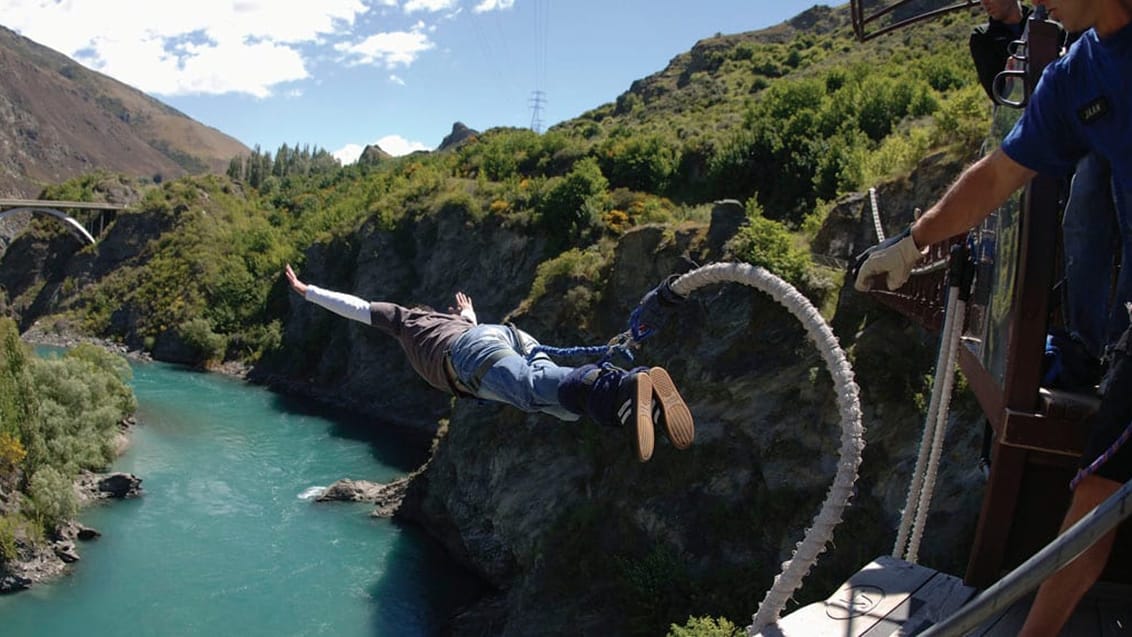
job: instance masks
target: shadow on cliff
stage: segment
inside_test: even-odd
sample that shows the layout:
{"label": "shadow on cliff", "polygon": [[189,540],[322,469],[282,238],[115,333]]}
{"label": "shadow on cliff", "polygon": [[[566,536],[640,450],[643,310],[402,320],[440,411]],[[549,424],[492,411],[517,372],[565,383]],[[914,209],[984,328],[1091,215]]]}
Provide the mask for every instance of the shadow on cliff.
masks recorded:
{"label": "shadow on cliff", "polygon": [[382,465],[407,473],[417,469],[427,460],[429,453],[429,440],[418,432],[383,422],[369,415],[364,415],[348,409],[329,405],[311,398],[275,393],[273,400],[275,407],[286,412],[321,418],[331,422],[330,434],[343,439],[367,443],[374,459]]}

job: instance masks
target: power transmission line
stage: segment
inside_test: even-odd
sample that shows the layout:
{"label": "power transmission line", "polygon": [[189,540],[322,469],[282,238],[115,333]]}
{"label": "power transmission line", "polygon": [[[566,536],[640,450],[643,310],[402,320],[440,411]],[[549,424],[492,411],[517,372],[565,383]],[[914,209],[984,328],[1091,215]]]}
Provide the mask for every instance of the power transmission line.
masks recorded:
{"label": "power transmission line", "polygon": [[545,93],[540,90],[534,90],[530,102],[532,111],[532,115],[530,129],[537,133],[542,133],[542,123],[541,114],[543,106],[546,102]]}

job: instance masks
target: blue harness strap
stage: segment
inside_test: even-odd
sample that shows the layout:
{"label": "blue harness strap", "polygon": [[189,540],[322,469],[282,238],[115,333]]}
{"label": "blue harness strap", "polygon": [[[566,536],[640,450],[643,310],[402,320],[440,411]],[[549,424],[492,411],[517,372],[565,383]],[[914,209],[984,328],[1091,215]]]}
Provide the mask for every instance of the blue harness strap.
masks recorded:
{"label": "blue harness strap", "polygon": [[527,356],[527,360],[532,360],[540,354],[558,358],[593,357],[600,356],[599,364],[610,362],[615,354],[622,354],[629,362],[633,361],[633,355],[628,346],[621,344],[609,344],[611,345],[566,347],[562,348],[545,345],[539,345],[533,348]]}
{"label": "blue harness strap", "polygon": [[627,331],[615,337],[606,345],[569,347],[561,348],[544,345],[538,345],[525,355],[529,361],[539,354],[562,358],[600,356],[599,364],[609,363],[615,355],[620,354],[631,364],[634,360],[631,348],[637,346],[645,339],[655,334],[667,321],[671,312],[684,301],[685,297],[673,291],[671,285],[679,275],[670,275],[659,285],[648,292],[630,315]]}

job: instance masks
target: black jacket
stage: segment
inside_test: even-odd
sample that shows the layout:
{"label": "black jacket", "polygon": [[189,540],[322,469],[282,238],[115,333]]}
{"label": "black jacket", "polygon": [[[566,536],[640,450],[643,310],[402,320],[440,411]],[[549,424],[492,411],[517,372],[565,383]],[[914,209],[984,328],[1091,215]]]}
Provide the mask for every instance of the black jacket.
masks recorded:
{"label": "black jacket", "polygon": [[1016,27],[993,19],[984,24],[975,27],[970,36],[969,45],[980,83],[989,97],[993,100],[993,82],[996,75],[1004,69],[1009,55],[1008,46],[1012,41],[1020,39],[1023,28],[1032,11],[1032,8],[1022,5],[1022,20]]}

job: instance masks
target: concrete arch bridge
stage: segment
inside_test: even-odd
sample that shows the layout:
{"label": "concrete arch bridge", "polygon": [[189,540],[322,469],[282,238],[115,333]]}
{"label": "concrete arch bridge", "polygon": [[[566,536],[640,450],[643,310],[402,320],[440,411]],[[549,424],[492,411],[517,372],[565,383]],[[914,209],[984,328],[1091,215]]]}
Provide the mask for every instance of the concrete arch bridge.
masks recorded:
{"label": "concrete arch bridge", "polygon": [[[85,244],[93,245],[107,224],[118,211],[125,209],[125,205],[117,204],[89,202],[34,200],[0,199],[0,220],[18,213],[28,212],[38,215],[51,217],[64,224],[73,235]],[[83,220],[75,219],[76,214]]]}

